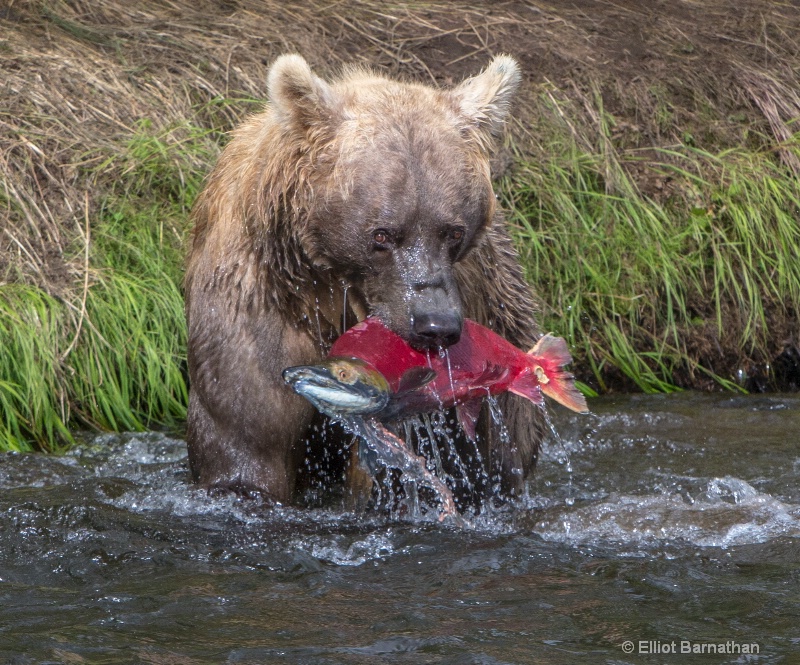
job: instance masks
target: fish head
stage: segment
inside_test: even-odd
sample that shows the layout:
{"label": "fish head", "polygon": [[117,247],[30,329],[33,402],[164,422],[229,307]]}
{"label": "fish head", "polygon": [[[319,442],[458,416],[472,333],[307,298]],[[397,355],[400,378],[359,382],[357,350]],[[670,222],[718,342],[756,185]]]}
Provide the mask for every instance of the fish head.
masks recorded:
{"label": "fish head", "polygon": [[356,358],[333,357],[314,365],[295,366],[285,369],[282,374],[284,380],[293,390],[307,399],[321,412],[334,418],[378,413],[387,405],[390,397],[390,387],[384,376],[368,363]]}

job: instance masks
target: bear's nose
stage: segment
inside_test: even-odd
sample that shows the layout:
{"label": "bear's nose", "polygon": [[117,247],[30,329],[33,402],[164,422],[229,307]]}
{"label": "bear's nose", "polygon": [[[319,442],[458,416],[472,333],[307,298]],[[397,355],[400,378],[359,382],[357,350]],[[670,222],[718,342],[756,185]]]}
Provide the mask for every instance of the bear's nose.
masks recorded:
{"label": "bear's nose", "polygon": [[463,322],[460,316],[455,313],[430,313],[416,315],[413,322],[411,342],[413,346],[425,349],[441,348],[451,346],[459,341]]}

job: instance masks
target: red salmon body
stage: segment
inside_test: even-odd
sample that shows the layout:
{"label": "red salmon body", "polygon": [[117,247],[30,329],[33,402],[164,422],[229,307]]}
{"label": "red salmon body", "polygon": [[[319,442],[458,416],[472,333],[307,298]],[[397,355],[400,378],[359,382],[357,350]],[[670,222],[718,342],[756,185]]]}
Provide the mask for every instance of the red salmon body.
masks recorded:
{"label": "red salmon body", "polygon": [[459,342],[442,353],[417,351],[399,336],[388,329],[377,318],[368,318],[339,337],[330,350],[329,357],[357,358],[369,363],[385,377],[393,393],[403,392],[404,377],[413,368],[429,368],[435,372],[435,377],[425,385],[416,389],[411,403],[415,411],[434,410],[458,405],[463,413],[458,414],[469,433],[472,429],[483,397],[509,391],[519,394],[538,404],[542,404],[542,392],[576,411],[587,412],[585,399],[575,387],[572,375],[560,369],[572,359],[563,338],[546,336],[527,354],[492,331],[470,320],[465,320]]}

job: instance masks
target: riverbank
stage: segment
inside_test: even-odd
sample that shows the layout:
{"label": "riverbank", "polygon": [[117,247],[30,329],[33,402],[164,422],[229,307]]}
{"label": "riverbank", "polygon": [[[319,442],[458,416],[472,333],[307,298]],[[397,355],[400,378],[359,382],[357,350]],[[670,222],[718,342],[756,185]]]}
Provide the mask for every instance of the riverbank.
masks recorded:
{"label": "riverbank", "polygon": [[124,430],[181,426],[186,404],[184,308],[180,286],[188,210],[230,129],[262,103],[268,64],[280,53],[298,50],[324,75],[348,61],[363,62],[394,75],[447,85],[481,69],[493,53],[509,52],[526,71],[507,147],[496,163],[498,185],[533,287],[541,300],[543,328],[568,337],[574,348],[575,371],[589,390],[797,389],[800,371],[800,225],[800,150],[797,121],[800,116],[800,9],[765,1],[703,3],[701,7],[674,0],[643,10],[638,3],[577,2],[425,3],[348,2],[291,7],[267,2],[120,3],[116,0],[14,3],[0,11],[0,226],[0,449],[55,449],[70,444],[72,427]]}

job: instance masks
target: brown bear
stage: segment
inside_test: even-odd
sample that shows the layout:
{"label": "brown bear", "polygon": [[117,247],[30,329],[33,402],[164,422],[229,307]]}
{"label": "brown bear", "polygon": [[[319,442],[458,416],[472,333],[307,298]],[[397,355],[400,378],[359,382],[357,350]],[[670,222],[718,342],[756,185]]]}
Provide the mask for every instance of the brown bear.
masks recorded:
{"label": "brown bear", "polygon": [[[400,82],[360,69],[348,69],[339,80],[328,82],[314,74],[302,56],[285,54],[274,62],[268,76],[269,105],[234,131],[193,210],[194,230],[185,281],[190,387],[187,440],[192,477],[203,487],[260,493],[277,502],[295,499],[299,476],[311,458],[336,457],[346,445],[333,434],[319,436],[319,417],[310,404],[282,382],[282,369],[319,360],[342,331],[368,315],[377,316],[417,348],[432,349],[457,342],[464,316],[479,321],[525,349],[538,339],[533,300],[492,191],[489,160],[521,75],[511,57],[497,56],[483,72],[448,90]],[[483,414],[477,459],[503,494],[520,492],[525,474],[533,468],[543,429],[537,408],[511,394],[503,400],[504,423]]]}

